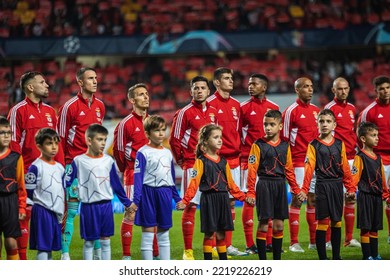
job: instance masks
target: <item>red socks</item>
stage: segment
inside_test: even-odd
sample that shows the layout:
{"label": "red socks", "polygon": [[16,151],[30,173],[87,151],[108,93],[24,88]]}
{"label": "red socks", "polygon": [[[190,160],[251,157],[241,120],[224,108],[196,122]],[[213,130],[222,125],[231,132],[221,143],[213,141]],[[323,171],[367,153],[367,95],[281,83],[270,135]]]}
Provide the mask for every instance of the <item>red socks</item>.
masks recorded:
{"label": "red socks", "polygon": [[310,243],[311,244],[315,244],[316,242],[316,235],[317,223],[315,213],[315,207],[309,206],[307,206],[306,209],[306,219],[309,227]]}
{"label": "red socks", "polygon": [[268,228],[266,241],[266,245],[268,245],[272,244],[273,230],[273,224],[272,219],[269,219],[268,222]]}
{"label": "red socks", "polygon": [[300,215],[300,208],[291,207],[290,205],[289,212],[289,221],[290,241],[290,245],[292,245],[296,243],[298,243],[298,239]]}
{"label": "red socks", "polygon": [[390,236],[390,208],[386,207],[385,206],[385,210],[388,223],[389,227],[388,228],[388,236]]}
{"label": "red socks", "polygon": [[190,205],[192,206],[187,206],[184,210],[182,216],[182,231],[184,242],[184,249],[192,249],[192,245],[194,232],[195,221],[196,205]]}
{"label": "red socks", "polygon": [[353,233],[355,218],[355,205],[353,204],[348,204],[344,205],[344,210],[345,230],[345,242],[346,242],[350,241],[353,237]]}
{"label": "red socks", "polygon": [[32,207],[31,206],[26,208],[26,215],[25,219],[19,222],[20,224],[21,236],[17,239],[18,249],[19,259],[22,260],[27,260],[27,249],[29,237],[29,223],[31,216],[31,211]]}
{"label": "red socks", "polygon": [[[230,247],[228,246],[232,245],[232,236],[233,232],[231,231],[226,231],[225,233],[225,237],[226,247]],[[232,217],[233,221],[233,225],[235,222],[235,218],[236,214],[235,213],[235,209],[233,208],[231,208]]]}
{"label": "red socks", "polygon": [[242,213],[242,221],[245,237],[246,243],[246,247],[248,248],[254,245],[253,234],[253,225],[254,223],[253,218],[254,206],[249,205],[246,203],[243,204]]}
{"label": "red socks", "polygon": [[122,252],[123,256],[131,256],[131,251],[132,235],[133,225],[133,221],[126,220],[122,220],[121,229],[121,236]]}

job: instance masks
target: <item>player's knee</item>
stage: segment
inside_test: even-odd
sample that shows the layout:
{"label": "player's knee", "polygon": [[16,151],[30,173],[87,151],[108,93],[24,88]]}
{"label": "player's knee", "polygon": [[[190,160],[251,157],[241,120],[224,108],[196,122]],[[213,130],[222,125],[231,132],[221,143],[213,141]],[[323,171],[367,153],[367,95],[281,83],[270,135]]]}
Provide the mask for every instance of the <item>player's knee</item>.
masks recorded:
{"label": "player's knee", "polygon": [[317,226],[317,230],[323,231],[327,231],[327,230],[329,226],[329,221],[328,219],[324,219],[322,220],[318,220]]}

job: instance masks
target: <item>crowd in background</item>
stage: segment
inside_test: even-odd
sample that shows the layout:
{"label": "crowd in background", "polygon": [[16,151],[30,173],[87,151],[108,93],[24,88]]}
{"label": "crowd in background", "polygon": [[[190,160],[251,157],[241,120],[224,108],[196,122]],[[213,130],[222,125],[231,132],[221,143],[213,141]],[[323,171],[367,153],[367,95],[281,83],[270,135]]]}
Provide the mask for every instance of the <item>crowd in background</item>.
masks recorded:
{"label": "crowd in background", "polygon": [[270,30],[324,28],[343,29],[350,26],[376,23],[390,20],[390,12],[387,0],[366,0],[362,1],[354,0],[345,1],[341,0],[298,0],[292,1],[284,0],[262,1],[225,0],[221,1],[192,0],[180,1],[156,0],[115,0],[107,1],[85,0],[45,0],[41,1],[33,0],[18,1],[14,0],[2,0],[0,4],[0,37],[61,36],[77,35],[83,36],[149,34],[156,33],[161,35],[168,34],[176,34],[199,29],[211,29],[224,32]]}

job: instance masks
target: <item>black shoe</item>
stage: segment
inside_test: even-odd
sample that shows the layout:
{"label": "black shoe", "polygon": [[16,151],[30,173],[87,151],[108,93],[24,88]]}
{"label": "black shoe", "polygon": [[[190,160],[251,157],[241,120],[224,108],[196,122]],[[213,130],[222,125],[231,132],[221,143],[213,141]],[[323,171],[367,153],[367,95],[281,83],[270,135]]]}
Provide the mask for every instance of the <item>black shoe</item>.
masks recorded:
{"label": "black shoe", "polygon": [[266,252],[272,252],[273,251],[273,247],[272,244],[268,244],[267,246],[266,244]]}
{"label": "black shoe", "polygon": [[249,255],[254,254],[258,254],[258,250],[256,246],[257,245],[252,245],[251,247],[247,248],[246,248],[245,252],[249,254]]}

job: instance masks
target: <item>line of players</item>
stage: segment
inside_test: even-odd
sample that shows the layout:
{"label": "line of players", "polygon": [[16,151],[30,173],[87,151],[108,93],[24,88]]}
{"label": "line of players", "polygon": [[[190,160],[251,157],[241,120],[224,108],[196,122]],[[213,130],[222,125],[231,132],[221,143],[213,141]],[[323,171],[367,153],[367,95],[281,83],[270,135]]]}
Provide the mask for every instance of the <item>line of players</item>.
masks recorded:
{"label": "line of players", "polygon": [[[173,154],[178,165],[183,169],[182,195],[188,185],[195,157],[194,152],[199,129],[204,125],[210,123],[217,123],[223,127],[223,146],[220,152],[228,161],[236,184],[246,193],[247,160],[251,146],[255,140],[264,136],[263,117],[268,110],[274,109],[279,110],[279,106],[265,97],[268,85],[267,76],[260,74],[253,74],[248,80],[248,92],[251,98],[241,104],[231,96],[233,89],[233,69],[219,68],[215,70],[213,82],[217,92],[210,96],[209,80],[201,76],[194,77],[190,82],[192,102],[175,113],[169,141]],[[39,155],[33,138],[39,129],[45,127],[57,128],[62,144],[56,160],[68,168],[73,158],[86,152],[84,133],[91,123],[103,123],[105,108],[103,101],[95,97],[98,81],[96,72],[93,68],[85,67],[77,72],[76,79],[81,91],[60,108],[58,118],[54,109],[43,102],[49,93],[49,86],[40,72],[28,72],[22,76],[20,85],[27,97],[11,109],[8,116],[12,131],[12,140],[11,149],[23,155],[25,171]],[[303,180],[303,169],[308,143],[319,135],[316,120],[319,108],[310,103],[313,96],[313,84],[309,78],[298,78],[295,83],[296,101],[283,112],[283,126],[282,137],[290,143],[297,182],[301,187]],[[128,89],[128,98],[132,106],[132,112],[115,127],[113,153],[119,169],[123,174],[126,194],[131,200],[135,156],[138,149],[148,142],[144,133],[142,122],[148,116],[149,96],[146,84],[139,83]],[[379,127],[380,139],[376,152],[381,156],[385,166],[386,182],[390,173],[390,136],[390,118],[388,109],[390,101],[390,79],[386,77],[378,77],[374,82],[377,99],[361,113],[358,122],[365,121],[373,122]],[[344,141],[349,162],[353,161],[357,144],[355,129],[356,108],[347,101],[350,88],[348,82],[342,78],[338,78],[334,81],[332,90],[336,98],[325,106],[335,113],[337,124],[334,135]],[[247,249],[243,253],[232,245],[232,232],[226,232],[227,255],[238,256],[256,253],[257,249],[253,237],[253,206],[244,203],[242,217]],[[70,259],[69,248],[73,233],[73,224],[79,203],[75,187],[68,190],[67,197],[68,201],[62,241],[62,259]],[[183,259],[194,260],[192,248],[196,207],[199,203],[199,193],[184,210],[182,218],[182,227],[184,242]],[[290,245],[289,249],[293,252],[305,252],[298,241],[301,202],[293,195],[289,211]],[[131,259],[131,249],[134,215],[126,211],[121,226],[121,239],[124,259]],[[346,234],[344,246],[360,247],[360,243],[352,238],[355,216],[354,203],[346,198],[344,212]],[[312,189],[308,197],[306,213],[310,234],[309,249],[315,249],[315,239],[316,223],[314,207],[315,199]],[[25,260],[28,240],[28,218],[21,222],[22,236],[18,239],[19,257]],[[270,220],[267,239],[268,250],[272,250],[272,223]],[[100,243],[94,244],[94,259],[101,259]],[[231,212],[235,220],[234,200],[231,199]],[[154,256],[158,257],[158,245],[154,242]],[[386,217],[390,221],[390,209],[386,207]]]}

